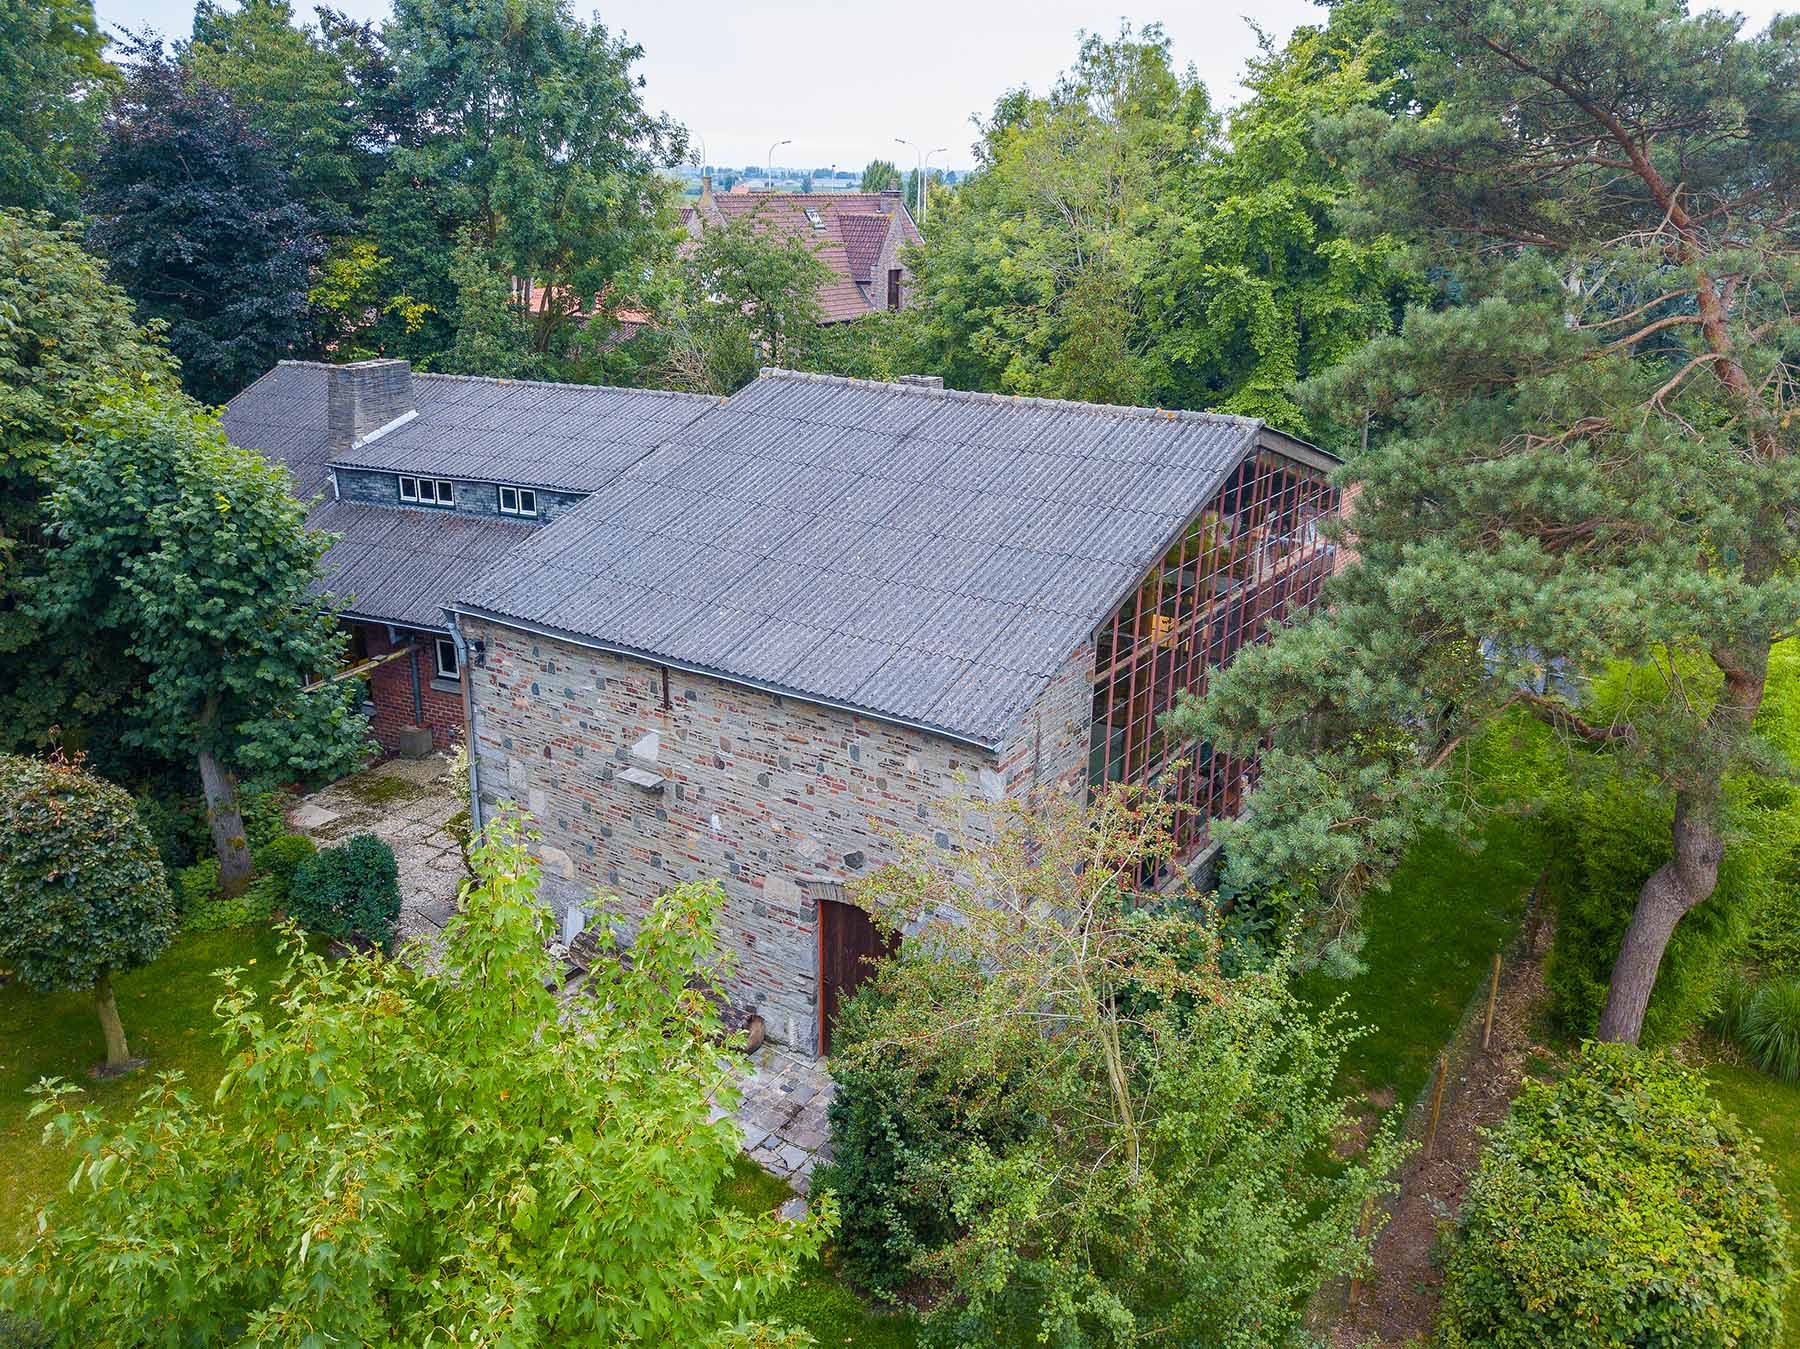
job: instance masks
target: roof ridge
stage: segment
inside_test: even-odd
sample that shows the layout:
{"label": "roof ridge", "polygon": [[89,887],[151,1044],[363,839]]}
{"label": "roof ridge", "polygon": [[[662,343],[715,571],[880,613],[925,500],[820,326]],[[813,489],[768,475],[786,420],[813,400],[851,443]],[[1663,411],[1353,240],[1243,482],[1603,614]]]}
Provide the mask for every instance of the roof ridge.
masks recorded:
{"label": "roof ridge", "polygon": [[1124,416],[1233,425],[1256,429],[1266,425],[1262,419],[1212,411],[1154,408],[1135,405],[1122,405],[930,387],[899,382],[871,380],[822,372],[797,371],[779,367],[759,367],[758,377],[796,380],[812,383],[883,390],[900,394],[1024,407],[1037,407],[1118,417]]}
{"label": "roof ridge", "polygon": [[[539,388],[585,390],[648,395],[679,400],[718,402],[723,401],[718,395],[630,386],[616,386],[577,382],[518,379],[424,371],[414,369],[413,378]],[[331,362],[283,358],[276,365],[330,370],[341,367]],[[267,378],[268,371],[244,391]]]}

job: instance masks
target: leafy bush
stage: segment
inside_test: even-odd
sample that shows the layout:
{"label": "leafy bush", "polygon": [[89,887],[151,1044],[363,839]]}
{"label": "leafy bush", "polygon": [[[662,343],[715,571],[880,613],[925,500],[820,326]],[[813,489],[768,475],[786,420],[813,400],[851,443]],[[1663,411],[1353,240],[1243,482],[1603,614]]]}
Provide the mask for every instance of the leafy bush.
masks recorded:
{"label": "leafy bush", "polygon": [[1785,1082],[1800,1083],[1800,977],[1771,980],[1755,990],[1745,1003],[1740,1014],[1738,1036],[1743,1047],[1762,1070]]}
{"label": "leafy bush", "polygon": [[288,904],[290,915],[307,928],[339,941],[362,941],[390,951],[396,935],[401,903],[396,862],[392,849],[375,835],[363,834],[300,861],[289,888]]}
{"label": "leafy bush", "polygon": [[[169,785],[160,780],[135,798],[135,808],[170,873],[190,867],[215,854],[205,802],[197,790],[182,791],[177,780]],[[283,789],[267,786],[245,786],[238,793],[248,844],[254,850],[285,834],[285,812],[290,798]]]}
{"label": "leafy bush", "polygon": [[183,930],[190,932],[212,932],[267,923],[283,901],[284,892],[273,877],[256,878],[240,896],[229,900],[215,898],[188,911],[182,921]]}
{"label": "leafy bush", "polygon": [[1570,1074],[1558,1084],[1528,1083],[1488,1147],[1464,1207],[1461,1236],[1447,1268],[1438,1344],[1445,1349],[1658,1345],[1700,1349],[1779,1343],[1788,1262],[1788,1226],[1769,1172],[1749,1134],[1708,1095],[1699,1075],[1659,1056],[1616,1045],[1588,1044]]}
{"label": "leafy bush", "polygon": [[190,914],[206,905],[217,901],[220,893],[220,867],[217,859],[208,857],[176,873],[176,892],[181,912]]}
{"label": "leafy bush", "polygon": [[295,873],[301,864],[317,852],[316,846],[308,836],[297,834],[283,834],[256,848],[253,854],[253,871],[257,876],[269,878],[276,882],[281,902],[285,903]]}
{"label": "leafy bush", "polygon": [[[1557,930],[1546,977],[1558,1018],[1577,1037],[1593,1034],[1604,1007],[1613,966],[1645,880],[1671,856],[1672,799],[1667,792],[1626,780],[1612,779],[1588,789],[1572,791],[1550,821],[1554,890],[1559,898]],[[1728,847],[1714,896],[1680,922],[1663,957],[1640,1041],[1647,1046],[1675,1044],[1706,1022],[1717,1004],[1725,980],[1744,947],[1755,908],[1753,896],[1765,857],[1750,847]]]}
{"label": "leafy bush", "polygon": [[566,1005],[544,987],[553,971],[535,870],[516,820],[490,828],[464,908],[446,928],[443,979],[421,979],[397,961],[329,961],[296,940],[272,995],[261,1001],[235,973],[226,975],[218,1024],[232,1064],[216,1095],[164,1077],[129,1109],[97,1110],[68,1084],[52,1084],[39,1107],[77,1162],[72,1192],[51,1201],[31,1249],[0,1263],[0,1303],[40,1320],[54,1344],[393,1343],[709,1346],[791,1343],[747,1326],[818,1252],[834,1221],[828,1198],[797,1223],[716,1203],[741,1149],[735,1123],[711,1110],[721,1078],[714,1003],[689,989],[694,971],[718,964],[717,920],[724,896],[716,885],[684,885],[656,900],[638,930],[630,965],[609,957],[594,966],[595,997]]}

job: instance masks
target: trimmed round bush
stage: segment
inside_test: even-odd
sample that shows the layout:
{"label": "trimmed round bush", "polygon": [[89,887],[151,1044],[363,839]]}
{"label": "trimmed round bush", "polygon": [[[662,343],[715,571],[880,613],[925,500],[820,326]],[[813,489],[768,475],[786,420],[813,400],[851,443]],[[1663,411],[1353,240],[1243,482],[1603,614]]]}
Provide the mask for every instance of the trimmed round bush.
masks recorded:
{"label": "trimmed round bush", "polygon": [[361,834],[303,860],[294,872],[287,899],[289,915],[309,929],[339,941],[364,943],[391,951],[395,940],[400,910],[397,864],[392,849],[375,835]]}
{"label": "trimmed round bush", "polygon": [[1785,1082],[1800,1083],[1800,978],[1773,979],[1755,990],[1745,1003],[1739,1016],[1739,1039],[1743,1048],[1763,1071]]}
{"label": "trimmed round bush", "polygon": [[106,1040],[108,1066],[122,1068],[129,1056],[112,986],[113,975],[153,962],[168,946],[176,930],[177,910],[160,857],[129,793],[69,762],[0,755],[0,964],[11,966],[26,985],[37,990],[92,989]]}
{"label": "trimmed round bush", "polygon": [[1669,1060],[1622,1045],[1585,1045],[1571,1073],[1557,1084],[1528,1083],[1490,1142],[1463,1209],[1461,1235],[1447,1268],[1438,1340],[1443,1349],[1658,1345],[1701,1349],[1778,1344],[1788,1265],[1788,1226],[1777,1191],[1752,1137],[1708,1095],[1699,1075]]}
{"label": "trimmed round bush", "polygon": [[253,853],[253,871],[260,878],[268,878],[276,883],[280,903],[284,901],[291,887],[293,877],[300,865],[317,852],[316,846],[309,837],[299,834],[283,834],[258,848]]}

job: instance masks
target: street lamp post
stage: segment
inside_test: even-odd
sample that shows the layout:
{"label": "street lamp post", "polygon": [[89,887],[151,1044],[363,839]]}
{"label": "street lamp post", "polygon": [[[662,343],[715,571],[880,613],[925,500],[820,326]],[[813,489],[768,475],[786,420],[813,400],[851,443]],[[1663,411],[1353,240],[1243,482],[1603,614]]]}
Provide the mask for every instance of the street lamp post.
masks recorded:
{"label": "street lamp post", "polygon": [[917,146],[903,138],[895,137],[896,142],[909,148],[914,148],[917,161],[916,175],[917,185],[915,196],[915,210],[918,217],[922,219],[923,209],[923,173],[924,157]]}
{"label": "street lamp post", "polygon": [[772,162],[774,149],[793,143],[791,137],[772,144],[769,149],[766,169],[771,189],[773,185],[773,167]]}
{"label": "street lamp post", "polygon": [[924,155],[920,174],[919,193],[920,199],[918,223],[922,227],[925,217],[927,200],[926,175],[928,171],[930,158],[936,154],[947,152],[947,147],[938,147]]}

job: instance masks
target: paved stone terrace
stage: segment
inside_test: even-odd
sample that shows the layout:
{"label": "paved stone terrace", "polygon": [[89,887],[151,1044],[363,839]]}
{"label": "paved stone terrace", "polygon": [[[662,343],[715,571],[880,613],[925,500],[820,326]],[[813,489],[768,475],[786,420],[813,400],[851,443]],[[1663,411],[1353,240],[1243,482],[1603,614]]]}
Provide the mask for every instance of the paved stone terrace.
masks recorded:
{"label": "paved stone terrace", "polygon": [[768,1044],[738,1064],[742,1100],[735,1114],[748,1155],[767,1171],[787,1181],[798,1194],[807,1195],[814,1165],[831,1160],[827,1111],[835,1087],[821,1062]]}
{"label": "paved stone terrace", "polygon": [[390,759],[305,797],[287,812],[290,825],[325,847],[361,833],[373,833],[395,849],[402,900],[400,931],[402,941],[420,937],[432,943],[455,910],[459,888],[466,874],[460,844],[448,824],[467,808],[467,782],[451,770],[449,757],[439,754],[420,760]]}

